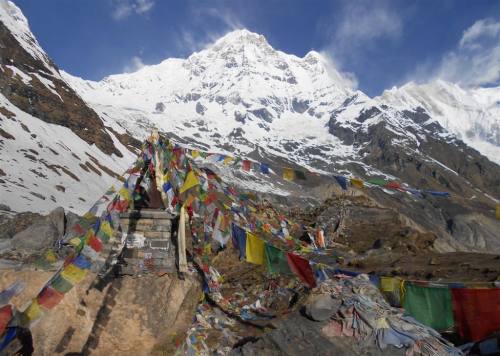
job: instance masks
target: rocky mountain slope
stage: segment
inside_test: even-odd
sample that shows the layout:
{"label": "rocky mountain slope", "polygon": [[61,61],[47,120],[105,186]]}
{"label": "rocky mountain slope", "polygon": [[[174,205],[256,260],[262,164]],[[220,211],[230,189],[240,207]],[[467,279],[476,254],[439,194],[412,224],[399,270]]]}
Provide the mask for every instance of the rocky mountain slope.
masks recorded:
{"label": "rocky mountain slope", "polygon": [[56,66],[44,52],[29,29],[27,20],[13,2],[1,0],[0,5],[0,73],[0,177],[1,203],[16,211],[26,211],[47,212],[60,205],[81,213],[85,211],[110,185],[117,182],[117,178],[126,169],[133,158],[132,147],[125,131],[115,124],[103,121],[64,80]]}
{"label": "rocky mountain slope", "polygon": [[379,177],[403,182],[411,187],[451,192],[452,198],[416,197],[408,193],[367,189],[363,191],[380,204],[406,216],[417,229],[433,231],[444,243],[443,250],[463,249],[500,250],[500,242],[496,232],[500,227],[494,216],[494,206],[500,195],[500,180],[498,126],[498,88],[464,90],[451,83],[438,82],[421,85],[410,84],[387,91],[379,97],[371,98],[352,87],[350,80],[342,75],[325,56],[313,51],[301,58],[275,50],[263,36],[242,29],[229,33],[207,48],[184,59],[172,58],[127,74],[112,75],[98,82],[84,80],[58,70],[39,46],[29,29],[25,18],[13,3],[1,0],[0,33],[0,85],[1,151],[0,170],[3,202],[15,210],[48,211],[58,204],[81,213],[117,178],[133,159],[132,136],[140,140],[145,138],[153,127],[157,127],[181,143],[210,151],[246,156],[269,164],[279,176],[282,167],[303,167],[324,175],[302,182],[285,182],[277,176],[218,167],[221,174],[244,188],[295,198],[321,200],[340,191],[330,176],[337,173],[365,178]]}
{"label": "rocky mountain slope", "polygon": [[[72,86],[103,118],[113,119],[139,137],[149,133],[148,127],[156,126],[182,142],[208,150],[248,156],[278,166],[300,166],[329,175],[339,172],[350,176],[377,177],[399,180],[413,187],[449,191],[454,197],[448,200],[410,197],[400,193],[393,196],[377,191],[368,193],[381,203],[404,212],[420,226],[459,243],[452,248],[500,248],[500,243],[495,232],[499,227],[492,214],[495,202],[500,196],[500,179],[498,129],[498,99],[500,88],[465,90],[453,84],[440,81],[420,86],[412,84],[388,91],[378,98],[370,98],[360,91],[352,88],[348,79],[342,76],[323,55],[313,51],[301,58],[273,49],[263,36],[244,30],[229,33],[207,48],[184,59],[168,59],[157,65],[146,66],[134,73],[108,76],[98,83],[62,74]],[[323,181],[316,182],[313,190],[277,180],[255,185],[256,175],[237,174],[240,183],[252,182],[252,188],[280,194],[324,197]],[[222,171],[234,178],[234,172]]]}

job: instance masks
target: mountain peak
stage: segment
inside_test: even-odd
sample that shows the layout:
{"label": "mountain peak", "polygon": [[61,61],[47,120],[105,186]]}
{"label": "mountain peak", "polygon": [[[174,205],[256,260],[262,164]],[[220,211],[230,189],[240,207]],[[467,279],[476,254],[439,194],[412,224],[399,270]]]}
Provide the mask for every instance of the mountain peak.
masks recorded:
{"label": "mountain peak", "polygon": [[227,33],[216,41],[214,45],[225,43],[225,44],[230,43],[263,43],[269,45],[266,39],[263,35],[256,33],[252,32],[246,29],[238,29]]}
{"label": "mountain peak", "polygon": [[9,31],[24,49],[33,57],[43,62],[51,73],[55,76],[59,76],[57,72],[53,67],[49,59],[39,44],[29,27],[28,21],[21,11],[12,1],[4,0],[0,0],[0,21]]}

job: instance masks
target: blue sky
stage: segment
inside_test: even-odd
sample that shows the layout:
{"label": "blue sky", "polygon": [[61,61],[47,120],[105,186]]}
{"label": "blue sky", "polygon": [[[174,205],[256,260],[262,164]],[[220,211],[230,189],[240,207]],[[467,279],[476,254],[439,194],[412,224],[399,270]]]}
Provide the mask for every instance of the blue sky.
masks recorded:
{"label": "blue sky", "polygon": [[44,49],[59,66],[70,73],[87,79],[98,80],[107,75],[136,70],[145,64],[155,64],[169,57],[185,57],[194,51],[199,50],[227,32],[239,28],[245,28],[264,35],[272,46],[285,52],[301,56],[313,49],[331,57],[340,70],[356,78],[359,88],[372,97],[395,85],[401,85],[410,80],[423,81],[441,78],[467,86],[483,86],[500,85],[500,1],[488,0],[422,0],[413,2],[402,0],[317,1],[267,0],[196,1],[192,0],[167,1],[163,0],[14,0],[28,19],[32,30]]}

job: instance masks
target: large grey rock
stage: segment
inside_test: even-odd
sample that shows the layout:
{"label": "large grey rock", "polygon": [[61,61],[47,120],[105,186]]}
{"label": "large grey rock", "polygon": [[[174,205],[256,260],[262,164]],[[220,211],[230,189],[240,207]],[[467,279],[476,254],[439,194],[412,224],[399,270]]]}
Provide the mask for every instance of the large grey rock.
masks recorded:
{"label": "large grey rock", "polygon": [[34,253],[40,250],[51,246],[61,235],[57,227],[50,221],[41,221],[18,233],[12,238],[11,243],[13,248],[26,253]]}
{"label": "large grey rock", "polygon": [[54,225],[58,232],[59,236],[63,236],[65,231],[65,212],[63,207],[58,207],[51,211],[47,217],[50,222]]}
{"label": "large grey rock", "polygon": [[[69,210],[66,214],[66,229],[71,229],[72,225],[73,226],[80,221],[81,217],[78,215],[70,211]],[[66,230],[65,232],[67,232]]]}
{"label": "large grey rock", "polygon": [[341,304],[341,301],[337,299],[332,299],[331,295],[326,294],[322,295],[313,296],[310,301],[306,304],[305,308],[305,312],[307,316],[313,320],[318,321],[323,321],[327,320],[336,313]]}

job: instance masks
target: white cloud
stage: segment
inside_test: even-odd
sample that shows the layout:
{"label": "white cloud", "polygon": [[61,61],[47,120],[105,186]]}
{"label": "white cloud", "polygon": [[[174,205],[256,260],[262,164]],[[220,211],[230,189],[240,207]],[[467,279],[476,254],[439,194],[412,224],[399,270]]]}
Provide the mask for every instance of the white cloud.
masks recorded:
{"label": "white cloud", "polygon": [[327,55],[336,71],[342,75],[352,88],[356,88],[358,84],[356,76],[352,73],[344,71],[345,66],[356,64],[361,65],[368,60],[370,50],[377,46],[379,40],[398,40],[402,35],[404,28],[403,16],[394,8],[389,0],[367,0],[347,1],[341,3],[340,11],[325,16],[316,30],[329,38],[327,45],[321,49],[323,56]]}
{"label": "white cloud", "polygon": [[[189,54],[204,49],[213,43],[228,32],[244,28],[244,26],[237,15],[225,6],[221,6],[215,7],[213,2],[208,6],[204,6],[196,2],[196,5],[190,7],[190,12],[192,24],[191,29],[182,28],[179,32],[176,42],[177,49],[184,53]],[[215,20],[219,25],[217,30],[206,31],[206,22]]]}
{"label": "white cloud", "polygon": [[112,2],[113,8],[111,15],[113,19],[118,21],[126,18],[135,13],[141,15],[147,14],[152,9],[155,4],[155,0],[115,0]]}
{"label": "white cloud", "polygon": [[487,85],[500,85],[500,22],[490,19],[483,19],[475,22],[472,26],[465,30],[458,44],[456,49],[445,54],[437,68],[431,75],[431,77],[438,78],[457,83],[463,86],[472,87]]}
{"label": "white cloud", "polygon": [[145,66],[145,65],[141,58],[137,56],[133,56],[130,61],[123,67],[123,71],[127,73],[130,73],[135,72],[139,70]]}
{"label": "white cloud", "polygon": [[342,19],[335,32],[335,40],[339,42],[343,46],[355,46],[374,39],[383,37],[392,38],[396,38],[401,35],[403,27],[403,22],[399,15],[385,2],[350,1],[344,4],[341,14]]}
{"label": "white cloud", "polygon": [[327,52],[321,50],[320,54],[323,61],[323,64],[328,74],[333,81],[337,83],[341,83],[346,86],[352,89],[357,89],[358,85],[358,81],[354,73],[348,72],[341,72],[337,69],[340,67],[333,57]]}
{"label": "white cloud", "polygon": [[492,19],[483,19],[477,21],[470,27],[465,31],[460,41],[460,47],[462,48],[471,46],[475,48],[477,44],[473,42],[485,36],[488,37],[497,37],[500,33],[500,23]]}

